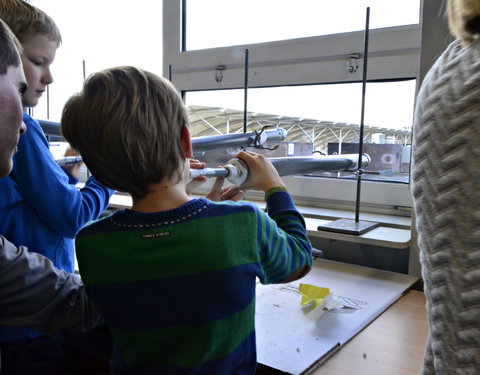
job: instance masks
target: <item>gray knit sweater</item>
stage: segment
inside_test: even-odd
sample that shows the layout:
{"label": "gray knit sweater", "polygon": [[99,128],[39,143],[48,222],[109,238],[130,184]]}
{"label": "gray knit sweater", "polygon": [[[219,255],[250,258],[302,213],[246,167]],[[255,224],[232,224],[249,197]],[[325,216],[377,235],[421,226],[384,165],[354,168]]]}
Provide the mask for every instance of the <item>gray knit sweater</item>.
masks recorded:
{"label": "gray knit sweater", "polygon": [[480,40],[468,47],[462,47],[458,41],[451,44],[436,62],[426,77],[418,96],[414,125],[412,184],[423,278],[425,285],[430,333],[425,353],[424,374],[480,374]]}

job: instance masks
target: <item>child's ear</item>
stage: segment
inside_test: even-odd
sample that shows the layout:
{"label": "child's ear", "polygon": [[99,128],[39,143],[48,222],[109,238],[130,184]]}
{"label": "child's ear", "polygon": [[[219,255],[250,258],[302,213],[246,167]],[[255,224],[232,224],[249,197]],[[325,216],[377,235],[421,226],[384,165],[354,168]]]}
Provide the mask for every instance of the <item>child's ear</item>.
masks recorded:
{"label": "child's ear", "polygon": [[193,151],[191,141],[190,133],[187,126],[183,126],[181,132],[181,142],[184,153],[186,158],[192,158],[193,154]]}

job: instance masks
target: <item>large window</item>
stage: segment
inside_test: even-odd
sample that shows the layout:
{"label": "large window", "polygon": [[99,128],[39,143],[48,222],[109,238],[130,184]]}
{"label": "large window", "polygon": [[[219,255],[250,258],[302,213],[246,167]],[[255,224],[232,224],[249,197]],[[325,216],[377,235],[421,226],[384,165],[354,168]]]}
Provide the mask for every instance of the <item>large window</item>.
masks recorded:
{"label": "large window", "polygon": [[[359,127],[361,108],[361,83],[356,83],[264,88],[255,88],[248,90],[248,111],[247,126],[250,131],[258,131],[265,127],[279,127],[287,131],[288,136],[277,152],[266,152],[270,156],[303,156],[354,153],[358,153]],[[365,179],[383,181],[408,182],[411,136],[415,88],[415,80],[393,82],[369,83],[367,88],[364,141],[364,151],[370,156],[371,161],[364,175]],[[187,92],[185,96],[190,112],[191,134],[195,136],[243,132],[244,120],[243,115],[244,91],[236,89]],[[353,173],[314,173],[318,176],[352,178]],[[212,164],[223,162],[210,157]]]}
{"label": "large window", "polygon": [[365,8],[370,5],[374,11],[371,18],[371,28],[379,28],[419,23],[419,6],[420,0],[340,0],[330,1],[308,0],[241,0],[186,0],[186,50],[192,50],[264,42],[363,30],[365,26]]}
{"label": "large window", "polygon": [[[170,32],[164,34],[164,72],[183,93],[190,110],[194,134],[203,135],[242,131],[240,124],[244,105],[244,85],[248,84],[247,116],[248,130],[255,130],[265,124],[289,129],[288,143],[311,143],[310,152],[343,153],[358,150],[366,6],[370,7],[370,38],[366,94],[364,142],[372,156],[373,172],[365,175],[366,183],[362,189],[362,203],[373,207],[386,206],[392,208],[411,205],[409,186],[410,148],[415,95],[424,73],[447,42],[441,4],[424,1],[301,1],[294,3],[287,1],[258,1],[252,2],[177,0],[166,0],[164,4],[164,28]],[[313,204],[329,202],[350,204],[355,200],[353,175],[335,174],[335,181],[321,174],[287,177],[290,189],[296,197]],[[427,41],[442,39],[440,43],[428,45]],[[246,65],[249,70],[245,81]]]}
{"label": "large window", "polygon": [[[84,77],[100,69],[118,65],[136,65],[169,78],[183,94],[190,111],[196,135],[223,134],[242,130],[235,125],[243,117],[246,55],[248,50],[248,130],[256,130],[264,124],[283,127],[289,131],[288,144],[311,144],[301,152],[338,153],[354,149],[358,139],[360,117],[365,15],[366,6],[371,6],[369,53],[364,142],[397,146],[395,163],[401,164],[395,172],[404,173],[400,178],[382,167],[369,177],[377,181],[366,181],[362,190],[362,201],[364,205],[397,207],[411,205],[408,177],[409,152],[415,93],[425,73],[448,42],[441,2],[426,0],[369,0],[332,1],[302,0],[244,0],[139,0],[134,3],[124,0],[70,1],[29,0],[53,17],[61,29],[63,41],[52,69],[55,81],[49,88],[48,101],[44,97],[34,111],[35,118],[59,121],[64,102],[81,87]],[[349,175],[340,180],[315,176],[295,176],[286,179],[294,196],[312,202],[343,202],[350,205],[355,195],[355,186]],[[289,156],[294,147],[287,146]]]}
{"label": "large window", "polygon": [[[286,86],[270,88],[253,88],[248,91],[248,110],[254,113],[261,113],[287,117],[296,117],[300,119],[356,124],[360,122],[362,83],[344,83],[342,84],[312,85],[306,86]],[[387,128],[394,130],[410,128],[413,116],[413,112],[415,89],[415,80],[369,83],[366,92],[366,101],[365,124],[372,127]],[[210,91],[188,92],[186,105],[198,105],[242,110],[244,106],[244,90],[211,90]]]}

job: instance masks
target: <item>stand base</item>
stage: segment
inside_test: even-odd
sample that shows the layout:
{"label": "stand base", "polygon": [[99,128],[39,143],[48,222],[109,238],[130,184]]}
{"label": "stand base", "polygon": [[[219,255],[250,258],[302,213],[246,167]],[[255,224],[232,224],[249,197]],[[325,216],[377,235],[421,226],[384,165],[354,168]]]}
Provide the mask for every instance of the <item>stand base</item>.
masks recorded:
{"label": "stand base", "polygon": [[365,221],[361,221],[357,222],[353,220],[349,219],[340,219],[318,226],[318,230],[340,233],[355,235],[360,235],[366,232],[379,226],[379,223]]}

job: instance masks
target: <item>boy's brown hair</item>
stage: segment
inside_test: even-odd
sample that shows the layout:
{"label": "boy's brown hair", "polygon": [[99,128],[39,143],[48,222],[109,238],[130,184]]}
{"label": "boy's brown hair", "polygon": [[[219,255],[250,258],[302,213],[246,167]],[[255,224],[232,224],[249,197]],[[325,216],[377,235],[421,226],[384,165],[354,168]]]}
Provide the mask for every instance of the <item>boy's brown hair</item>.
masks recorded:
{"label": "boy's brown hair", "polygon": [[41,10],[21,0],[0,0],[0,18],[3,19],[13,32],[21,43],[23,43],[33,36],[39,34],[48,36],[51,40],[56,41],[59,46],[62,41],[61,35],[59,29],[51,17],[49,16]]}
{"label": "boy's brown hair", "polygon": [[9,67],[12,66],[18,67],[20,64],[20,57],[21,47],[18,40],[4,21],[0,19],[0,75],[5,75],[7,72]]}
{"label": "boy's brown hair", "polygon": [[82,91],[69,99],[64,108],[61,121],[64,138],[81,154],[86,165],[97,180],[106,186],[116,190],[130,193],[135,199],[143,198],[148,192],[148,186],[166,179],[179,181],[185,157],[181,141],[182,127],[189,125],[186,109],[177,91],[170,82],[150,72],[129,66],[124,66],[107,69],[92,75],[86,80]]}

